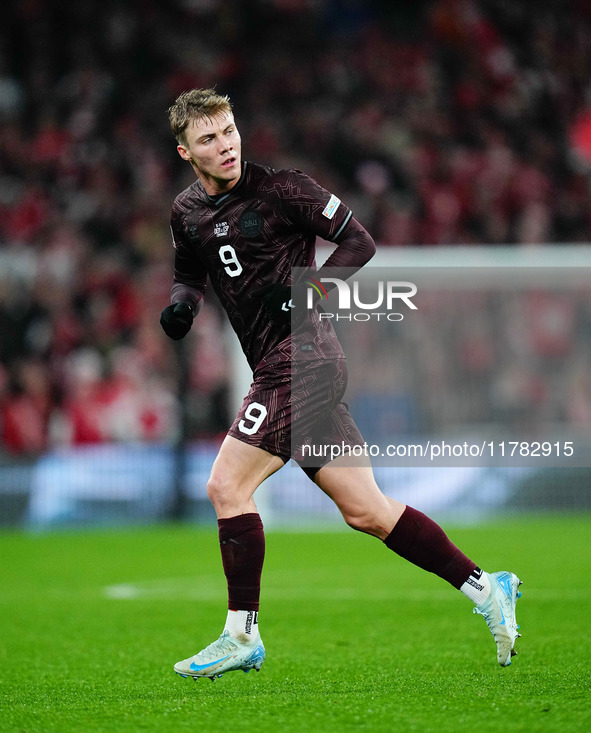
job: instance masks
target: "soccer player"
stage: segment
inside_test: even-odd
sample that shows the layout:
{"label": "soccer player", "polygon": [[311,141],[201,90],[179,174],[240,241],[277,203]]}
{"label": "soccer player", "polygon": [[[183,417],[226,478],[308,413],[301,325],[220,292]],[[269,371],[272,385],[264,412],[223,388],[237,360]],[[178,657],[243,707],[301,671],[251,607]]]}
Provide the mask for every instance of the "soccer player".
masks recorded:
{"label": "soccer player", "polygon": [[[217,513],[222,561],[228,588],[228,613],[222,635],[198,653],[173,666],[180,676],[217,678],[227,671],[260,669],[266,655],[258,625],[260,585],[265,549],[264,529],[253,496],[258,486],[292,457],[298,460],[298,447],[291,444],[293,422],[297,419],[302,435],[320,425],[326,444],[362,445],[364,441],[342,400],[346,381],[345,359],[329,319],[319,319],[317,308],[305,309],[302,296],[307,287],[303,282],[292,282],[292,268],[307,268],[317,281],[335,268],[349,268],[349,274],[367,263],[375,252],[375,242],[343,202],[299,170],[276,170],[242,160],[240,137],[229,99],[208,88],[181,93],[168,112],[179,155],[192,166],[197,180],[177,197],[172,208],[171,226],[175,256],[171,304],[163,309],[160,322],[166,334],[177,341],[187,334],[202,305],[208,276],[235,330],[253,372],[252,386],[213,463],[206,491]],[[515,613],[520,578],[510,572],[485,573],[450,541],[442,529],[423,513],[384,495],[378,488],[370,465],[344,466],[328,458],[313,468],[301,468],[335,502],[348,525],[375,537],[400,556],[447,581],[476,604],[475,612],[483,615],[496,642],[498,663],[509,666],[518,634]],[[315,237],[334,243],[335,249],[320,269],[315,269]],[[298,369],[292,370],[292,354],[297,354]]]}

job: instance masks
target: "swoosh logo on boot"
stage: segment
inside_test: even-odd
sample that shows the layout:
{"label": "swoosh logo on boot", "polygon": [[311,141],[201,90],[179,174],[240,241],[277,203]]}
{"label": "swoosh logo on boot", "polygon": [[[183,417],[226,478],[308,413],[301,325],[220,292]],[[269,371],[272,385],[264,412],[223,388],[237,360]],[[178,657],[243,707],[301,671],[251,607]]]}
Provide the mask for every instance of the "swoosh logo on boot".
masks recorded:
{"label": "swoosh logo on boot", "polygon": [[226,656],[210,663],[199,665],[196,664],[191,662],[190,669],[194,671],[200,671],[216,665],[228,659],[232,655],[226,655]]}

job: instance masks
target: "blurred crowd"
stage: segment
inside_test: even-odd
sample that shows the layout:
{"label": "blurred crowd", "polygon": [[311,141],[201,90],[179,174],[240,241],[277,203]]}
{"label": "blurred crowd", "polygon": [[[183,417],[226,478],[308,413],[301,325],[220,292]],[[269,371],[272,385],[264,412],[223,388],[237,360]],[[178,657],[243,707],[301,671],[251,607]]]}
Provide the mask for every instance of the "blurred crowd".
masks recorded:
{"label": "blurred crowd", "polygon": [[562,269],[558,287],[544,287],[524,278],[520,288],[505,284],[487,275],[486,270],[458,268],[447,277],[464,279],[460,288],[452,279],[447,285],[426,282],[419,285],[418,310],[404,314],[404,320],[390,324],[374,319],[368,322],[335,324],[348,357],[349,377],[347,399],[366,440],[383,445],[387,436],[453,435],[472,438],[494,432],[503,440],[534,439],[546,441],[555,436],[563,440],[591,432],[591,288],[586,284],[573,285],[571,274]]}
{"label": "blurred crowd", "polygon": [[[170,295],[172,256],[168,223],[173,197],[193,181],[193,172],[176,154],[165,111],[182,90],[213,85],[233,99],[245,158],[277,167],[298,166],[343,198],[382,246],[575,243],[591,241],[588,164],[591,153],[591,122],[587,108],[591,90],[591,6],[582,0],[511,2],[504,0],[421,0],[402,4],[381,0],[79,0],[8,0],[3,6],[0,34],[0,451],[33,455],[55,446],[119,440],[176,440],[179,436],[178,377],[182,354],[162,333],[157,320]],[[188,437],[223,434],[231,418],[228,395],[231,376],[220,306],[210,297],[188,346]]]}

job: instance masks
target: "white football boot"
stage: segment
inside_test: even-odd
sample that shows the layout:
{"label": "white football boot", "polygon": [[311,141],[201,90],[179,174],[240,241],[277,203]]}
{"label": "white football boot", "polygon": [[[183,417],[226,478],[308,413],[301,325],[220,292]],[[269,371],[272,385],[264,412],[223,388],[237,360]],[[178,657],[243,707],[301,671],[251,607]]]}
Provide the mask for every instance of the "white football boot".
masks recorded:
{"label": "white football boot", "polygon": [[179,662],[174,665],[174,671],[182,677],[191,677],[196,680],[202,677],[206,677],[213,680],[226,672],[240,670],[248,672],[252,669],[259,671],[265,659],[265,649],[260,635],[251,641],[243,643],[231,636],[228,631],[224,631],[219,638],[197,654]]}
{"label": "white football boot", "polygon": [[486,601],[473,609],[473,613],[483,615],[497,645],[497,659],[500,666],[505,667],[511,665],[511,658],[517,653],[514,648],[516,639],[522,635],[518,633],[519,627],[516,622],[515,610],[517,600],[521,595],[518,589],[522,582],[515,574],[504,571],[489,574],[491,582],[491,591]]}

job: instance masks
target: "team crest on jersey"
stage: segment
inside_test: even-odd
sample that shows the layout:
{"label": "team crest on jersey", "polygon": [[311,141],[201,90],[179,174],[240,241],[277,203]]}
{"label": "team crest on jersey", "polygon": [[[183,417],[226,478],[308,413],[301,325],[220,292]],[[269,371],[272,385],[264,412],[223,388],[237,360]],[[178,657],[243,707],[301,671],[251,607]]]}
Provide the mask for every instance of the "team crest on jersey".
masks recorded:
{"label": "team crest on jersey", "polygon": [[229,229],[229,225],[227,221],[216,223],[214,225],[214,235],[219,238],[220,237],[224,237],[228,235]]}
{"label": "team crest on jersey", "polygon": [[256,211],[251,210],[243,213],[239,220],[239,229],[243,236],[250,238],[256,237],[261,233],[263,226],[263,217]]}

